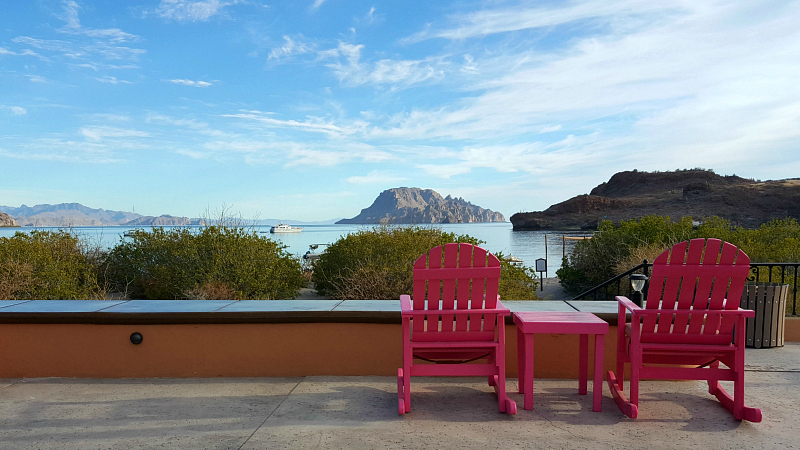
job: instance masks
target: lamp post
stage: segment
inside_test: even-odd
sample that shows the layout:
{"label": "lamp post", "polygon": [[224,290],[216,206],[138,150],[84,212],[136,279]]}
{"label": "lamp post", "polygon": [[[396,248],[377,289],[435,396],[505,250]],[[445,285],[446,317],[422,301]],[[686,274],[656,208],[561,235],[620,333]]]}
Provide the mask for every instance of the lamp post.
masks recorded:
{"label": "lamp post", "polygon": [[643,304],[643,290],[645,285],[649,278],[643,274],[631,274],[629,278],[633,292],[631,296],[631,299],[637,306],[641,307]]}

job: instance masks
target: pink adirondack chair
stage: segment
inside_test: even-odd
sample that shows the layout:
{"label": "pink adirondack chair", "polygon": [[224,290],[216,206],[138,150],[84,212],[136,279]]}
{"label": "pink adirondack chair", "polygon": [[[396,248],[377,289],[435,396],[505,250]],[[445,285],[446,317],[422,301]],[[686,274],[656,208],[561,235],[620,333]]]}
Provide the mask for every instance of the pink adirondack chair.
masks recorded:
{"label": "pink adirondack chair", "polygon": [[[501,263],[496,256],[477,246],[453,243],[433,248],[426,255],[422,255],[414,264],[413,301],[409,295],[401,296],[403,336],[403,367],[398,370],[398,411],[401,415],[410,411],[410,376],[486,376],[490,386],[494,386],[498,399],[499,411],[516,414],[516,403],[507,396],[505,380],[505,334],[504,319],[511,312],[499,302],[498,289]],[[481,360],[486,364],[465,364]]]}
{"label": "pink adirondack chair", "polygon": [[[743,287],[749,271],[750,258],[735,246],[716,239],[693,239],[688,243],[684,241],[665,251],[655,259],[645,308],[641,308],[625,297],[618,296],[618,345],[616,375],[611,370],[607,374],[607,380],[614,399],[624,414],[634,419],[638,416],[639,378],[695,380],[707,380],[710,392],[739,420],[762,421],[761,409],[744,406],[745,317],[754,317],[754,312],[739,308]],[[630,364],[630,401],[622,394],[624,363]],[[720,381],[734,381],[734,396],[729,395],[721,386]],[[631,312],[631,323],[626,324],[626,311]],[[721,369],[720,362],[728,367]]]}

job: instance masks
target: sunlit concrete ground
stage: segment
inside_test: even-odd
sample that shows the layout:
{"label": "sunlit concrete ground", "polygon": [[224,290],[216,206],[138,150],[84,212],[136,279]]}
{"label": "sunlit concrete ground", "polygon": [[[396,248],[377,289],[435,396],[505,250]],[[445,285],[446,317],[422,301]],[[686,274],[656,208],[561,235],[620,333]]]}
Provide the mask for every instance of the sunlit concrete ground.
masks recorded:
{"label": "sunlit concrete ground", "polygon": [[797,418],[800,401],[800,344],[787,344],[785,348],[748,350],[746,404],[763,409],[764,421],[758,424],[736,421],[707,391],[705,382],[643,382],[639,418],[631,421],[620,413],[604,385],[603,412],[591,412],[591,395],[578,396],[576,380],[536,380],[533,412],[523,410],[515,379],[508,380],[508,386],[521,411],[515,416],[497,413],[494,395],[481,379],[429,378],[412,380],[412,413],[397,416],[396,380],[389,377],[336,377],[211,379],[6,379],[0,386],[0,445],[4,448],[481,448],[682,448],[692,446],[711,448],[786,448],[800,445],[800,429]]}

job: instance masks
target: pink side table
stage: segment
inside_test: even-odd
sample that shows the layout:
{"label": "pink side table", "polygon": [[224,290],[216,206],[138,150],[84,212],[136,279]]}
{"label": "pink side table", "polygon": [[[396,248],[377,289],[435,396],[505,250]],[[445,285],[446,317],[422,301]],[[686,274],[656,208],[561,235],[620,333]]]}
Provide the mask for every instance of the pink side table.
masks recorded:
{"label": "pink side table", "polygon": [[580,334],[579,361],[579,394],[587,395],[588,355],[588,334],[595,334],[595,353],[593,391],[593,411],[598,412],[602,410],[601,402],[602,398],[602,378],[604,355],[604,338],[609,329],[608,323],[591,313],[574,311],[576,312],[517,312],[513,314],[517,330],[519,392],[524,394],[524,409],[529,410],[533,409],[534,338],[534,333],[563,334]]}

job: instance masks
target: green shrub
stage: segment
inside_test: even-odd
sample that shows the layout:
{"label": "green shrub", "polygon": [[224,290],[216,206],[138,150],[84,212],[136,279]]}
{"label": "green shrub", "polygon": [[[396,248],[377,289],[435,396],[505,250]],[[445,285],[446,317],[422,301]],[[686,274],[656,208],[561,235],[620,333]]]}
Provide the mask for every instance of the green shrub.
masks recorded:
{"label": "green shrub", "polygon": [[574,250],[564,262],[557,273],[565,289],[574,293],[593,287],[641,263],[644,258],[651,261],[664,250],[679,242],[695,238],[718,238],[736,245],[749,255],[753,262],[800,262],[800,225],[795,219],[775,220],[764,224],[757,230],[731,226],[729,221],[716,217],[705,220],[699,227],[693,229],[691,217],[685,217],[676,222],[667,217],[647,216],[638,220],[624,221],[617,228],[607,221],[603,222],[593,239],[576,243]]}
{"label": "green shrub", "polygon": [[85,245],[76,235],[67,231],[43,231],[35,230],[28,233],[17,232],[13,237],[0,238],[0,299],[32,300],[37,299],[98,299],[104,297],[104,293],[98,284],[94,262],[88,253]]}
{"label": "green shrub", "polygon": [[212,226],[197,230],[184,228],[141,230],[135,230],[129,240],[123,240],[110,251],[105,261],[104,275],[111,286],[133,298],[156,299],[176,299],[183,298],[206,299],[270,299],[295,298],[305,283],[299,262],[284,250],[284,246],[239,226]]}
{"label": "green shrub", "polygon": [[[449,243],[460,242],[478,245],[483,242],[466,235],[460,236],[434,228],[385,226],[381,226],[371,229],[366,229],[344,236],[329,246],[314,265],[312,280],[321,295],[336,299],[398,299],[403,294],[411,294],[413,282],[413,263],[432,248]],[[500,287],[501,299],[535,299],[536,282],[530,269],[514,267],[502,258],[502,273]]]}

